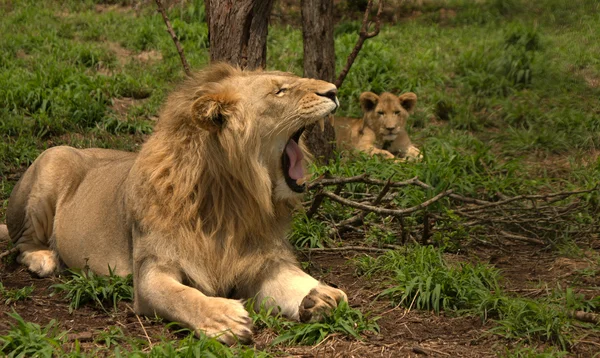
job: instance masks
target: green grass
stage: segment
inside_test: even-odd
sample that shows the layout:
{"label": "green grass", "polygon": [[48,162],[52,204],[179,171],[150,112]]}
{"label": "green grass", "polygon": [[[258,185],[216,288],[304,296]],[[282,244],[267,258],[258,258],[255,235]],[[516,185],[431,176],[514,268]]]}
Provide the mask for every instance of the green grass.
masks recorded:
{"label": "green grass", "polygon": [[34,289],[34,285],[23,287],[19,289],[6,289],[0,281],[0,299],[4,300],[4,304],[9,305],[16,302],[28,299],[31,295]]}
{"label": "green grass", "polygon": [[6,335],[0,336],[0,352],[7,357],[53,357],[56,351],[61,351],[61,346],[64,342],[66,332],[60,332],[54,320],[44,327],[34,323],[25,321],[15,312],[11,313],[7,313],[14,321],[11,325],[10,329]]}
{"label": "green grass", "polygon": [[258,313],[254,308],[254,300],[249,300],[245,306],[253,320],[253,324],[258,328],[269,329],[277,333],[277,337],[271,342],[271,345],[316,345],[332,334],[338,334],[360,340],[362,339],[361,334],[365,333],[378,334],[380,329],[376,321],[381,317],[371,317],[362,313],[358,310],[350,307],[347,302],[343,301],[333,310],[327,314],[321,322],[300,323],[287,320],[278,314],[273,314],[274,307],[266,308],[262,303]]}
{"label": "green grass", "polygon": [[[576,310],[587,312],[599,312],[600,302],[597,298],[587,299],[584,295],[575,293],[572,288],[563,289],[559,286],[548,294],[535,299],[512,295],[504,291],[500,283],[500,274],[498,270],[483,264],[459,263],[449,263],[442,250],[429,246],[408,246],[402,250],[390,251],[379,257],[364,256],[356,259],[357,273],[370,279],[376,277],[382,279],[382,290],[379,296],[389,298],[392,304],[412,308],[437,312],[444,310],[453,313],[478,315],[485,320],[491,320],[496,324],[488,331],[516,341],[523,340],[532,344],[539,340],[549,342],[564,350],[569,349],[575,341],[575,329],[570,313]],[[583,324],[579,322],[575,324],[595,331],[594,324]]]}
{"label": "green grass", "polygon": [[79,270],[68,269],[68,276],[64,278],[62,283],[55,284],[51,286],[55,293],[62,293],[65,299],[69,301],[69,313],[87,303],[92,303],[98,307],[106,311],[105,304],[109,304],[116,311],[118,302],[122,300],[133,301],[133,289],[132,274],[126,277],[122,277],[114,274],[109,267],[110,274],[107,276],[98,275],[89,269]]}
{"label": "green grass", "polygon": [[495,269],[481,264],[459,263],[451,265],[442,257],[442,250],[427,246],[407,246],[406,250],[390,251],[379,257],[364,256],[357,259],[357,271],[368,278],[389,276],[391,286],[381,292],[380,296],[389,297],[394,304],[425,310],[437,312],[441,310],[469,310],[475,308],[490,292],[499,290],[498,278],[499,274]]}

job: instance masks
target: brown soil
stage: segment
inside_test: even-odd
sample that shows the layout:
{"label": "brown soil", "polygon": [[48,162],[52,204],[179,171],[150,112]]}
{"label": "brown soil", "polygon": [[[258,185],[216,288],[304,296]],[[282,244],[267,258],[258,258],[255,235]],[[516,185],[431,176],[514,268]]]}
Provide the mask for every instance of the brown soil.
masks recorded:
{"label": "brown soil", "polygon": [[[314,276],[347,292],[350,305],[374,316],[379,316],[380,334],[370,334],[362,341],[333,335],[316,346],[284,347],[269,347],[269,343],[273,338],[273,333],[267,330],[255,332],[255,346],[260,349],[266,349],[278,355],[311,357],[496,357],[514,344],[504,339],[486,332],[493,324],[476,317],[454,316],[406,309],[392,306],[384,299],[375,299],[382,288],[379,283],[356,276],[349,260],[360,253],[350,252],[345,254],[325,252],[299,258],[303,261],[310,261],[309,272]],[[133,312],[130,302],[121,302],[116,313],[107,313],[90,305],[82,307],[70,314],[67,303],[57,295],[51,296],[51,285],[58,282],[57,278],[36,279],[21,266],[15,263],[13,255],[2,260],[0,271],[0,280],[7,289],[16,289],[30,285],[36,287],[30,299],[7,305],[1,299],[0,306],[0,335],[5,334],[12,320],[5,315],[14,309],[27,321],[45,325],[53,319],[58,321],[61,329],[69,331],[69,345],[79,340],[83,350],[89,351],[102,345],[101,335],[112,327],[120,327],[127,336],[155,343],[162,337],[173,339],[178,338],[173,330],[167,329],[163,323],[136,316]],[[512,246],[507,252],[497,250],[491,251],[475,247],[469,255],[453,255],[450,260],[477,260],[490,263],[501,269],[506,279],[505,283],[507,291],[530,296],[543,294],[545,284],[553,288],[558,283],[575,287],[578,291],[590,297],[597,293],[596,287],[600,286],[600,277],[583,277],[577,273],[587,269],[598,269],[597,261],[585,258],[577,259],[558,257],[549,252],[541,251],[536,246]],[[573,348],[573,357],[589,357],[600,342],[596,339],[588,338],[591,343],[581,343]],[[0,242],[0,251],[8,247],[8,242]]]}

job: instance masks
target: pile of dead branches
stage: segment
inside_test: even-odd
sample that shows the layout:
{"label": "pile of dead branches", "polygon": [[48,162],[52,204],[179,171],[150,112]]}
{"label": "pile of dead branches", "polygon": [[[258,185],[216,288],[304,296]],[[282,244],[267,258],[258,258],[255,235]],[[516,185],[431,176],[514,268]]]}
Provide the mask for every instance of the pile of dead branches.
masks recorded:
{"label": "pile of dead branches", "polygon": [[[553,245],[563,238],[576,238],[578,242],[597,239],[600,228],[599,221],[594,219],[600,211],[598,204],[586,199],[591,193],[600,191],[598,186],[590,189],[534,195],[521,195],[509,197],[497,192],[492,200],[484,200],[461,195],[451,190],[443,190],[417,205],[409,207],[399,207],[395,199],[403,194],[402,189],[410,186],[418,188],[428,193],[435,193],[435,188],[415,177],[404,181],[383,180],[371,178],[365,174],[351,177],[321,177],[309,183],[308,187],[312,194],[312,200],[305,203],[307,218],[319,217],[330,222],[336,232],[358,231],[364,232],[366,214],[373,213],[383,219],[387,230],[397,230],[398,244],[403,244],[408,240],[427,244],[436,232],[442,234],[458,229],[465,230],[469,233],[469,237],[484,243],[504,245],[516,241],[543,246]],[[322,205],[326,199],[353,209],[351,217],[337,220],[323,210]],[[368,185],[367,193],[361,193],[359,201],[356,194],[347,189],[347,184],[360,183]],[[412,217],[411,225],[405,225],[406,217]]]}

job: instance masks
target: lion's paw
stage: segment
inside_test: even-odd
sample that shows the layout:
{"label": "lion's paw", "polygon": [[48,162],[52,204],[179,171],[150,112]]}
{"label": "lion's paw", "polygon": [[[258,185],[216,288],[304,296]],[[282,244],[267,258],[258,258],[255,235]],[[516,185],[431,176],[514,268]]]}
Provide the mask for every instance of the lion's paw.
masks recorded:
{"label": "lion's paw", "polygon": [[231,345],[237,342],[247,344],[252,341],[252,320],[241,301],[223,298],[211,297],[205,311],[199,312],[203,317],[201,324],[196,327],[196,331],[210,337],[213,337],[225,344]]}
{"label": "lion's paw", "polygon": [[299,317],[301,322],[314,322],[321,321],[327,313],[328,313],[338,305],[342,301],[347,301],[347,296],[342,290],[321,284],[309,292],[309,293],[302,301],[299,308]]}
{"label": "lion's paw", "polygon": [[46,277],[50,276],[56,272],[59,266],[59,262],[56,253],[50,250],[38,250],[36,251],[27,251],[23,252],[17,257],[17,261],[22,264],[28,267],[29,271],[34,273],[40,277]]}

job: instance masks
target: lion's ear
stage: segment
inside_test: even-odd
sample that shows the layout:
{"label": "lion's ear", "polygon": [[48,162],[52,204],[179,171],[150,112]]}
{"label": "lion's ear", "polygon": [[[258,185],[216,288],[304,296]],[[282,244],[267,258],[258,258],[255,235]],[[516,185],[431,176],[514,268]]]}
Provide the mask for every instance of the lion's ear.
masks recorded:
{"label": "lion's ear", "polygon": [[199,97],[192,105],[192,116],[199,126],[211,132],[218,132],[226,126],[229,118],[234,114],[238,101],[236,94],[225,92],[221,92],[219,93],[215,93],[205,94]]}
{"label": "lion's ear", "polygon": [[362,109],[364,113],[374,110],[379,100],[379,98],[375,93],[369,92],[363,92],[360,96],[359,100]]}
{"label": "lion's ear", "polygon": [[416,104],[417,100],[417,96],[415,93],[409,92],[399,96],[399,99],[401,106],[407,110],[407,112],[412,113]]}

